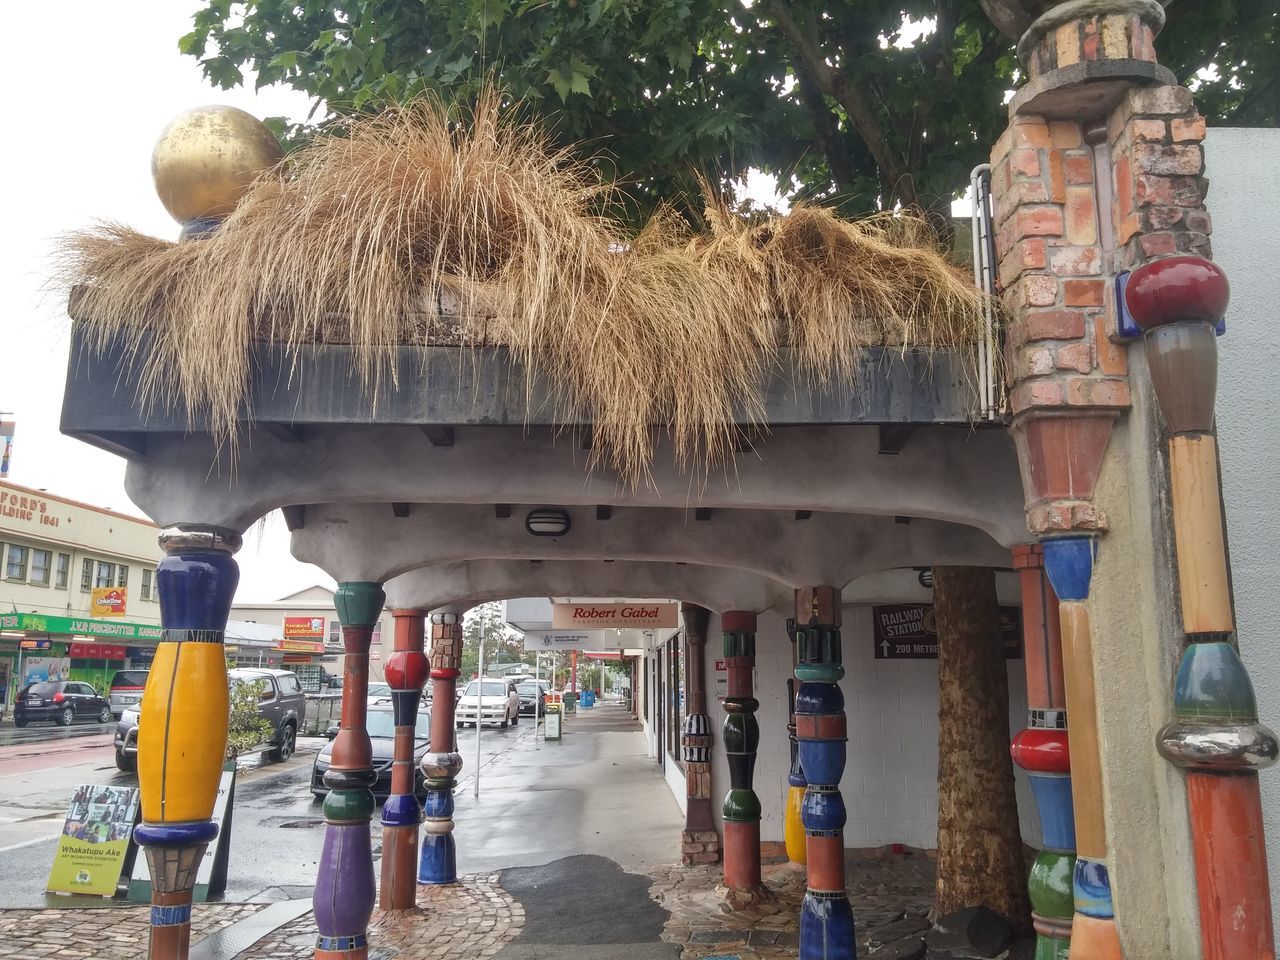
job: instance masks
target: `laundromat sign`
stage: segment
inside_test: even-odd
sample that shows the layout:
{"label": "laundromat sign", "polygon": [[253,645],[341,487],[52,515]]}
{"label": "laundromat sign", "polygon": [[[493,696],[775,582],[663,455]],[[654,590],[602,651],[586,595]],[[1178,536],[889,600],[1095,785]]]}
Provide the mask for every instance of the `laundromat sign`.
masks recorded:
{"label": "laundromat sign", "polygon": [[602,629],[650,629],[675,628],[678,624],[677,603],[624,603],[602,604],[576,603],[554,603],[553,608],[553,629],[559,630]]}

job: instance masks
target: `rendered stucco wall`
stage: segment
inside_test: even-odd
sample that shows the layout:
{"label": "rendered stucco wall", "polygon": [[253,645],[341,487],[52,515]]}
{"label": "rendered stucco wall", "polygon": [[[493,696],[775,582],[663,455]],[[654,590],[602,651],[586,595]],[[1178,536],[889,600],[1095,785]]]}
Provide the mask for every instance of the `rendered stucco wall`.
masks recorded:
{"label": "rendered stucco wall", "polygon": [[[841,786],[849,816],[844,839],[847,847],[876,847],[897,842],[931,850],[937,843],[937,661],[876,660],[873,655],[871,609],[861,605],[844,607],[843,652],[846,675],[842,683],[849,728],[848,760]],[[762,806],[761,838],[765,841],[782,841],[789,752],[786,730],[786,678],[791,675],[791,654],[782,613],[769,611],[758,618],[756,692],[760,707],[756,715],[761,733],[754,784]],[[729,784],[726,757],[718,739],[724,713],[715,699],[715,660],[722,656],[719,617],[713,616],[708,628],[707,665],[709,712],[717,738],[713,776],[713,809],[719,822],[719,803]],[[1022,660],[1009,661],[1010,733],[1023,729],[1026,722],[1026,687]],[[1039,844],[1039,822],[1024,773],[1015,769],[1023,836],[1029,844]],[[927,590],[918,599],[928,602]]]}
{"label": "rendered stucco wall", "polygon": [[[1280,367],[1280,160],[1280,130],[1210,128],[1206,143],[1206,166],[1210,179],[1209,206],[1213,216],[1213,258],[1225,269],[1232,288],[1226,335],[1219,340],[1220,360],[1217,418],[1236,617],[1241,652],[1255,685],[1262,722],[1280,730],[1280,643],[1276,634],[1280,616],[1280,490],[1275,483],[1280,471],[1280,416],[1276,411],[1276,372]],[[1280,923],[1280,772],[1275,769],[1260,774],[1274,916]]]}

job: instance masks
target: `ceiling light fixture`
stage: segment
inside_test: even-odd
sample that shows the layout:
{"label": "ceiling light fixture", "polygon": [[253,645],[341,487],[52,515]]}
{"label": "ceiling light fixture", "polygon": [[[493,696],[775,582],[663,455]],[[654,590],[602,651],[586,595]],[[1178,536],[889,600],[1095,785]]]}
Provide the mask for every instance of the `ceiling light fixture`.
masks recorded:
{"label": "ceiling light fixture", "polygon": [[531,510],[527,515],[525,523],[527,531],[535,536],[557,537],[565,534],[570,530],[571,522],[568,512],[562,509],[546,508]]}

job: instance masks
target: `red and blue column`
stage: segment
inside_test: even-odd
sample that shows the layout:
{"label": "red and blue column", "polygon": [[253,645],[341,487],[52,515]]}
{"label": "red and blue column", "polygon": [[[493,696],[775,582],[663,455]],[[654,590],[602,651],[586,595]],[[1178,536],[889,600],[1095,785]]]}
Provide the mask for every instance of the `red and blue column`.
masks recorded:
{"label": "red and blue column", "polygon": [[1044,573],[1041,548],[1037,545],[1014,547],[1012,563],[1020,578],[1024,636],[1024,652],[1029,708],[1028,727],[1014,738],[1011,749],[1013,760],[1027,773],[1040,818],[1043,844],[1033,864],[1028,881],[1033,923],[1037,935],[1035,960],[1067,960],[1074,910],[1073,879],[1076,841],[1058,601]]}
{"label": "red and blue column", "polygon": [[849,960],[856,957],[854,918],[845,885],[843,828],[848,818],[839,786],[845,767],[847,732],[843,696],[838,683],[844,674],[841,644],[841,605],[839,589],[827,585],[796,590],[796,636],[798,660],[795,669],[800,684],[795,705],[798,751],[807,783],[802,808],[807,850],[807,890],[801,906],[799,960]]}
{"label": "red and blue column", "polygon": [[133,835],[146,854],[153,883],[148,954],[149,960],[185,960],[189,952],[192,902],[199,862],[218,831],[212,817],[226,752],[229,699],[223,633],[240,572],[232,556],[242,542],[238,532],[213,526],[181,525],[165,529],[158,540],[165,554],[156,572],[163,631],[139,710],[147,721],[138,728],[138,769],[143,819]]}
{"label": "red and blue column", "polygon": [[1253,687],[1237,648],[1229,582],[1214,421],[1217,374],[1217,331],[1228,306],[1229,286],[1222,269],[1200,256],[1172,256],[1147,263],[1132,272],[1126,288],[1126,304],[1143,337],[1152,385],[1169,431],[1170,498],[1185,644],[1174,684],[1174,717],[1161,731],[1158,747],[1164,758],[1185,771],[1204,960],[1274,957],[1274,934],[1257,771],[1274,763],[1280,750],[1275,734],[1259,722]]}
{"label": "red and blue column", "polygon": [[455,613],[434,613],[431,617],[432,640],[430,658],[430,676],[433,687],[433,702],[431,728],[431,751],[423,758],[422,767],[425,775],[426,799],[424,807],[424,832],[418,874],[418,883],[437,885],[457,882],[453,791],[464,761],[455,748],[455,689],[460,672],[463,636],[461,618]]}
{"label": "red and blue column", "polygon": [[730,788],[723,802],[722,812],[724,827],[723,878],[726,888],[732,892],[753,894],[761,885],[760,823],[761,806],[753,787],[754,768],[759,742],[759,727],[755,715],[759,705],[753,694],[753,675],[755,660],[756,614],[750,611],[728,611],[722,615],[723,649],[727,672],[727,690],[723,705],[726,714],[722,734],[729,770]]}
{"label": "red and blue column", "polygon": [[371,788],[376,782],[370,740],[366,729],[370,649],[373,630],[381,614],[386,597],[380,583],[365,581],[340,582],[333,598],[342,628],[344,648],[344,680],[340,730],[333,743],[330,766],[323,779],[330,791],[324,801],[326,828],[313,898],[313,913],[318,933],[315,960],[365,960],[368,956],[367,930],[376,899],[370,828],[375,802]]}
{"label": "red and blue column", "polygon": [[394,627],[393,651],[384,664],[384,676],[390,686],[395,727],[391,793],[382,809],[382,866],[379,906],[384,910],[405,910],[415,907],[417,887],[418,830],[423,814],[415,789],[415,733],[423,684],[427,678],[428,662],[424,652],[425,614],[422,610],[397,609],[392,612]]}

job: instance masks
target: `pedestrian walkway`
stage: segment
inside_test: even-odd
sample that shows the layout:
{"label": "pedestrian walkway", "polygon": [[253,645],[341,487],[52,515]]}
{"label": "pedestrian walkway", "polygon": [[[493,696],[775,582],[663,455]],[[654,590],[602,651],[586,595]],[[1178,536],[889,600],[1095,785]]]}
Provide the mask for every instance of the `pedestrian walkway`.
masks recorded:
{"label": "pedestrian walkway", "polygon": [[[535,742],[530,731],[481,772],[479,799],[473,797],[474,769],[458,787],[456,816],[460,883],[441,887],[420,886],[415,911],[375,915],[370,930],[371,958],[418,960],[696,960],[711,957],[770,960],[795,957],[804,874],[782,861],[765,864],[766,893],[745,908],[728,905],[719,886],[719,866],[680,867],[681,813],[659,769],[646,754],[646,740],[639,726],[619,705],[607,703],[568,717],[561,742]],[[145,955],[147,907],[117,907],[108,911],[77,909],[12,910],[0,912],[0,956],[68,960],[134,960]],[[193,957],[209,960],[309,960],[314,951],[315,929],[311,914],[271,910],[267,904],[207,904],[194,910]],[[920,855],[875,860],[852,854],[846,871],[860,931],[927,909],[932,887],[932,861]],[[468,730],[458,745],[468,755]]]}

